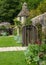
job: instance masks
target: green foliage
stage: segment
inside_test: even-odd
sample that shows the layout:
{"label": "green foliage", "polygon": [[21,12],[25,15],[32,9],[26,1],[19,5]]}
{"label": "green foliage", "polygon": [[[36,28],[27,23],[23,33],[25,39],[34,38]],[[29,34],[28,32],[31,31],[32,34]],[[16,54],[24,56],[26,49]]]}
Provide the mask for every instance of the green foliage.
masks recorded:
{"label": "green foliage", "polygon": [[20,4],[21,6],[20,1],[16,0],[0,0],[0,20],[5,21],[11,22],[14,23],[12,22],[14,17],[17,16],[17,15],[19,12],[21,8]]}
{"label": "green foliage", "polygon": [[42,25],[38,23],[36,25],[38,29],[38,37],[41,42],[42,40]]}
{"label": "green foliage", "polygon": [[42,13],[46,12],[46,0],[43,0],[38,7],[38,8],[41,12]]}
{"label": "green foliage", "polygon": [[[45,12],[46,12],[46,0],[41,0],[41,1],[36,8],[37,9],[31,9],[30,12],[30,17],[32,18],[41,14]],[[34,6],[35,6],[35,5],[34,4]]]}
{"label": "green foliage", "polygon": [[1,33],[0,31],[0,36],[5,36],[9,35],[7,31],[6,32],[7,27],[2,25],[1,27],[0,25],[0,29]]}
{"label": "green foliage", "polygon": [[0,25],[0,29],[1,29],[5,30],[6,28],[3,24],[1,27]]}
{"label": "green foliage", "polygon": [[33,18],[41,14],[41,13],[40,9],[36,8],[38,9],[34,9],[30,10],[30,18]]}
{"label": "green foliage", "polygon": [[17,16],[21,9],[24,2],[28,2],[27,3],[29,10],[33,11],[30,16],[31,16],[31,18],[36,16],[44,12],[46,12],[46,0],[0,0],[0,22],[5,21],[7,21],[13,24],[14,23],[13,19]]}
{"label": "green foliage", "polygon": [[20,27],[21,26],[21,22],[19,21],[15,18],[13,21],[14,21],[15,25],[15,26]]}
{"label": "green foliage", "polygon": [[[25,53],[26,59],[27,64],[32,65],[37,65],[44,61],[45,63],[46,59],[46,44],[36,45],[38,44],[32,44],[30,45],[29,45]],[[44,65],[46,63],[42,64]]]}
{"label": "green foliage", "polygon": [[4,32],[0,34],[0,36],[8,36],[10,34],[8,32]]}
{"label": "green foliage", "polygon": [[25,25],[31,25],[32,23],[31,19],[29,18],[31,17],[28,17],[25,22]]}
{"label": "green foliage", "polygon": [[17,30],[15,28],[13,31],[13,35],[17,35]]}
{"label": "green foliage", "polygon": [[21,0],[22,3],[27,2],[28,8],[31,9],[36,9],[40,3],[41,2],[44,0]]}

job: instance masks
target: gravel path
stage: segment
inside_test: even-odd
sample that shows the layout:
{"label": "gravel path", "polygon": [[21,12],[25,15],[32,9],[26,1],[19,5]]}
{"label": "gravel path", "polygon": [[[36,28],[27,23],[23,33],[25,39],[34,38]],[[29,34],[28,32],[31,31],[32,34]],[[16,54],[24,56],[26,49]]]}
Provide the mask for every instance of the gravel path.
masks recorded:
{"label": "gravel path", "polygon": [[27,47],[0,47],[0,52],[11,51],[23,51],[27,49]]}

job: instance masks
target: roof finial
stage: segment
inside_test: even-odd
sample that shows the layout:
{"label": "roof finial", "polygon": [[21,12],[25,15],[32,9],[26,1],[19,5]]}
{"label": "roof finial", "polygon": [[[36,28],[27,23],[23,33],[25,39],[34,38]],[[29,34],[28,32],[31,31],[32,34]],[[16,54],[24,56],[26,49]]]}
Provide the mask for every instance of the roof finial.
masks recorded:
{"label": "roof finial", "polygon": [[27,3],[25,1],[22,7],[22,9],[29,9],[27,7]]}
{"label": "roof finial", "polygon": [[18,15],[19,16],[29,16],[29,11],[27,5],[27,3],[25,1],[22,7],[22,9]]}

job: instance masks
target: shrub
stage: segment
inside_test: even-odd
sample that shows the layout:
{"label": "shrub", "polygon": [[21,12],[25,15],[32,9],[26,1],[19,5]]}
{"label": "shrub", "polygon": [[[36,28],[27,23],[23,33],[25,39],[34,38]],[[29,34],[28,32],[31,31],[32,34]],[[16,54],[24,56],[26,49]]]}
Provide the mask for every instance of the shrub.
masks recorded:
{"label": "shrub", "polygon": [[[26,60],[26,61],[28,65],[41,65],[45,65],[46,57],[46,44],[40,44],[42,45],[35,44],[31,44],[31,46],[30,44],[25,52]],[[42,64],[41,63],[42,61]]]}
{"label": "shrub", "polygon": [[4,31],[0,33],[0,36],[8,36],[10,34],[6,31]]}

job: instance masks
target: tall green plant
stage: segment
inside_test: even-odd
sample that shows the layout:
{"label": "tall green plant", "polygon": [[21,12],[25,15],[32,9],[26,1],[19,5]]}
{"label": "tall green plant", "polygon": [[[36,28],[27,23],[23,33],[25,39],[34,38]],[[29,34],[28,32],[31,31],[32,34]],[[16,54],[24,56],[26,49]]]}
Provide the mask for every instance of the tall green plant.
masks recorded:
{"label": "tall green plant", "polygon": [[19,33],[21,26],[21,22],[19,21],[15,18],[14,20],[15,26],[15,27],[17,30],[17,35],[19,35]]}

